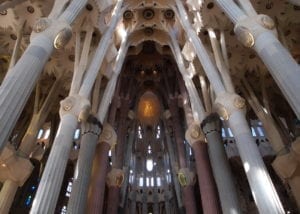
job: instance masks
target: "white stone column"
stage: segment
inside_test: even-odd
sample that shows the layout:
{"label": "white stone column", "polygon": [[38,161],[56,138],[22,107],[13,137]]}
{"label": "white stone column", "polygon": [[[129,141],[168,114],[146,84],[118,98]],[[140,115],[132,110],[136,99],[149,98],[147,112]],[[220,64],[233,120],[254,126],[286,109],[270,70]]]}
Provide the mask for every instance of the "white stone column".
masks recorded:
{"label": "white stone column", "polygon": [[174,8],[175,12],[181,23],[183,28],[185,31],[189,41],[193,44],[194,47],[199,60],[209,80],[215,80],[210,82],[213,87],[216,94],[220,93],[225,91],[225,88],[221,80],[215,65],[214,64],[211,60],[204,46],[194,30],[189,22],[188,17],[189,17],[186,12],[180,0],[175,0],[178,10]]}
{"label": "white stone column", "polygon": [[[75,95],[67,97],[64,101],[61,102],[61,107],[60,112],[61,120],[59,129],[54,141],[53,146],[44,171],[43,175],[34,200],[30,214],[31,213],[42,213],[45,209],[50,213],[54,212],[55,206],[57,201],[63,178],[64,172],[68,159],[72,143],[75,130],[77,126],[77,120],[82,121],[86,120],[90,112],[90,105],[88,100],[86,99],[89,95],[93,86],[100,68],[102,61],[99,61],[99,57],[96,53],[87,72],[86,77],[81,86],[79,94],[82,95]],[[68,20],[73,20],[73,15],[72,10],[68,10],[70,7],[75,10],[82,2],[76,1],[72,1],[72,2],[65,12],[60,16]],[[97,51],[103,52],[103,50],[99,50],[99,47],[103,47],[103,43],[107,43],[106,37],[112,38],[111,37],[115,29],[115,24],[112,29],[109,29],[98,45]],[[118,1],[114,11],[117,12],[116,8],[120,7],[122,1]],[[119,14],[115,14],[112,20],[116,21]],[[106,53],[100,53],[103,55]],[[105,96],[103,99],[106,100]]]}
{"label": "white stone column", "polygon": [[104,120],[113,96],[117,82],[117,79],[121,71],[127,52],[129,46],[127,43],[127,37],[126,35],[123,39],[115,61],[114,70],[113,74],[106,87],[98,110],[97,117],[101,123],[102,122],[105,121]]}
{"label": "white stone column", "polygon": [[122,7],[123,0],[117,0],[117,2],[113,11],[112,12],[112,16],[111,21],[108,28],[104,34],[101,39],[101,41],[97,48],[93,59],[87,71],[87,73],[83,81],[82,85],[80,89],[79,94],[86,97],[90,95],[89,94],[93,86],[93,84],[97,76],[103,60],[113,37],[113,33],[115,30],[116,26],[122,15],[122,10],[121,5]]}
{"label": "white stone column", "polygon": [[34,27],[35,34],[33,33],[31,42],[22,56],[17,63],[5,77],[0,88],[0,110],[1,108],[0,117],[1,122],[0,125],[0,150],[2,150],[7,141],[8,138],[21,113],[30,94],[45,64],[53,51],[53,46],[60,49],[68,40],[72,33],[69,26],[87,2],[86,0],[77,0],[71,2],[60,18],[53,20],[45,18],[41,18]]}
{"label": "white stone column", "polygon": [[300,79],[300,67],[298,64],[285,47],[280,43],[276,37],[275,23],[271,18],[265,15],[248,16],[231,0],[215,0],[216,2],[232,21],[235,25],[234,31],[239,41],[246,47],[253,48],[260,57],[270,72],[275,81],[285,96],[298,118],[300,118],[300,85],[298,80]]}
{"label": "white stone column", "polygon": [[235,92],[234,88],[229,72],[229,67],[225,64],[225,60],[223,58],[221,51],[220,43],[218,41],[215,32],[212,28],[207,28],[210,39],[213,52],[216,63],[218,69],[222,78],[223,82],[227,92],[233,93]]}
{"label": "white stone column", "polygon": [[171,38],[171,45],[173,52],[174,55],[180,72],[183,78],[185,85],[186,86],[191,104],[194,119],[199,122],[203,120],[205,116],[205,111],[197,91],[191,77],[189,77],[185,67],[178,42],[177,42],[174,34],[170,28],[169,30],[169,34]]}
{"label": "white stone column", "polygon": [[69,156],[75,131],[77,126],[77,121],[80,120],[85,121],[89,112],[90,104],[89,106],[89,101],[84,98],[77,96],[68,96],[65,100],[61,101],[61,106],[60,113],[61,121],[52,147],[51,152],[48,158],[46,166],[44,170],[42,178],[40,182],[30,213],[43,213],[46,209],[48,213],[53,213],[55,209],[56,204],[59,194],[64,175],[65,169]]}
{"label": "white stone column", "polygon": [[92,166],[95,150],[98,140],[99,135],[101,130],[101,125],[99,121],[95,118],[90,116],[87,122],[81,124],[81,140],[79,154],[74,175],[74,177],[71,194],[68,203],[67,209],[67,213],[74,214],[78,213],[79,214],[84,213],[86,209],[87,196],[89,185]]}
{"label": "white stone column", "polygon": [[16,192],[18,188],[18,184],[15,182],[11,180],[6,180],[4,183],[0,193],[0,213],[3,214],[8,214],[10,209],[11,205],[12,204],[14,199],[15,193]]}

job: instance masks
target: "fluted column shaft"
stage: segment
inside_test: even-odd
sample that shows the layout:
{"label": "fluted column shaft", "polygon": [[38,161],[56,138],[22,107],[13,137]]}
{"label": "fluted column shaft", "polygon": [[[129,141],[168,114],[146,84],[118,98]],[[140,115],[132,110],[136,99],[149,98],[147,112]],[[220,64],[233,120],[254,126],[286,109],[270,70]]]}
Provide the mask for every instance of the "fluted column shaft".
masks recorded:
{"label": "fluted column shaft", "polygon": [[229,117],[228,123],[236,140],[238,149],[241,157],[243,161],[244,168],[251,188],[252,194],[260,212],[263,213],[284,213],[284,211],[279,198],[270,177],[255,143],[253,142],[253,138],[252,136],[246,120],[244,119],[245,115],[242,111],[236,111]]}
{"label": "fluted column shaft", "polygon": [[171,119],[172,121],[173,127],[173,131],[177,148],[179,163],[179,167],[182,168],[186,168],[187,164],[186,163],[185,150],[184,145],[184,141],[183,130],[181,129],[180,122],[179,114],[178,110],[179,110],[177,105],[178,103],[178,102],[177,98],[172,98],[170,99],[169,100],[169,105],[170,111],[172,115]]}
{"label": "fluted column shaft", "polygon": [[224,145],[221,136],[221,122],[217,114],[211,114],[202,122],[201,126],[204,133],[208,142],[208,149],[210,161],[215,180],[218,188],[219,197],[223,213],[230,214],[236,214],[241,213],[241,209],[239,203],[237,193],[228,160],[225,151]]}
{"label": "fluted column shaft", "polygon": [[254,48],[257,53],[260,57],[270,72],[272,76],[281,90],[294,111],[297,117],[300,118],[300,85],[298,80],[300,79],[300,67],[297,62],[293,59],[291,55],[287,50],[278,40],[271,32],[266,31],[256,38]]}
{"label": "fluted column shaft", "polygon": [[3,214],[8,214],[10,209],[11,205],[12,204],[14,199],[15,193],[16,192],[18,188],[18,184],[15,182],[10,180],[6,180],[3,184],[0,194],[0,213]]}
{"label": "fluted column shaft", "polygon": [[44,170],[43,175],[38,188],[30,213],[34,214],[35,213],[39,214],[47,211],[47,213],[54,213],[62,182],[67,162],[69,158],[69,154],[72,146],[71,141],[72,143],[74,134],[77,124],[77,117],[71,114],[65,114],[61,119],[60,125],[50,154],[48,158],[46,166]]}
{"label": "fluted column shaft", "polygon": [[[33,89],[35,82],[36,82],[43,67],[49,57],[51,53],[53,48],[52,43],[43,38],[36,38],[30,45],[25,52],[21,58],[8,74],[3,81],[0,88],[0,120],[2,121],[0,125],[0,151],[6,143],[9,136],[21,113],[30,94]],[[44,47],[40,47],[41,44],[44,44]]]}
{"label": "fluted column shaft", "polygon": [[[288,51],[278,40],[275,35],[275,24],[271,18],[264,15],[257,15],[256,17],[248,16],[231,0],[214,0],[235,24],[235,32],[238,38],[245,46],[253,48],[260,57],[268,69],[294,111],[298,118],[300,118],[300,93],[299,95],[300,87],[298,81],[300,78],[300,67],[296,61]],[[247,44],[249,41],[252,43]]]}
{"label": "fluted column shaft", "polygon": [[95,55],[93,59],[88,68],[87,73],[83,81],[82,85],[80,89],[79,94],[83,96],[88,96],[94,84],[90,84],[92,81],[93,83],[97,76],[108,48],[111,43],[112,35],[121,16],[123,14],[121,10],[122,8],[123,0],[117,0],[116,4],[113,11],[112,12],[112,16],[111,21],[106,31],[103,35],[101,39],[101,42],[96,50]]}
{"label": "fluted column shaft", "polygon": [[4,79],[0,88],[0,118],[1,122],[0,127],[0,150],[2,150],[7,141],[8,137],[17,121],[34,86],[45,64],[53,51],[53,44],[56,37],[62,30],[68,28],[69,26],[87,2],[86,0],[75,0],[77,1],[72,1],[60,18],[56,20],[55,24],[49,24],[42,32],[35,34],[25,52],[16,64],[6,76]]}
{"label": "fluted column shaft", "polygon": [[95,117],[90,117],[90,121],[82,124],[81,132],[82,130],[80,149],[78,157],[77,166],[75,171],[74,176],[71,194],[68,203],[67,209],[67,213],[74,214],[78,213],[79,214],[84,213],[86,209],[87,196],[91,172],[92,168],[93,158],[100,131],[100,124]]}

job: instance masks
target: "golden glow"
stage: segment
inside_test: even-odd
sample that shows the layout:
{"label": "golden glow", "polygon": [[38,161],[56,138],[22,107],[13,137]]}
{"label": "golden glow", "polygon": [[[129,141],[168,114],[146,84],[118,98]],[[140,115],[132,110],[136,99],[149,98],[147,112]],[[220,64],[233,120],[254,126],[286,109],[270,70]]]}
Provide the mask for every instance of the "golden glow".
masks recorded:
{"label": "golden glow", "polygon": [[152,125],[150,126],[157,124],[158,121],[160,116],[160,106],[159,101],[156,95],[153,93],[149,91],[146,91],[141,97],[138,106],[138,117],[141,122],[146,125]]}
{"label": "golden glow", "polygon": [[144,116],[147,117],[153,117],[155,114],[155,110],[152,102],[148,100],[145,100],[143,104],[144,104],[143,113]]}

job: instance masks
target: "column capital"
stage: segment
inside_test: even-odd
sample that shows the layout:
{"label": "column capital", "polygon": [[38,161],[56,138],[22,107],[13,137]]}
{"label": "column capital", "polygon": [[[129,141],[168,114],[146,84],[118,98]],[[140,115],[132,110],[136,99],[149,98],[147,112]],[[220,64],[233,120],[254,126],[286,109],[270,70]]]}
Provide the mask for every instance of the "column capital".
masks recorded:
{"label": "column capital", "polygon": [[15,182],[20,186],[22,186],[30,175],[33,169],[33,166],[29,160],[25,158],[17,156],[16,151],[13,149],[6,146],[3,150],[0,156],[0,169],[1,167],[0,174],[0,181],[3,182],[6,180],[10,180]]}
{"label": "column capital", "polygon": [[238,39],[244,46],[249,47],[253,47],[255,44],[255,39],[262,33],[269,31],[275,35],[277,35],[277,34],[274,21],[268,16],[263,14],[260,14],[253,17],[254,16],[249,16],[246,18],[238,21],[235,26],[234,29],[235,34],[236,34]]}
{"label": "column capital", "polygon": [[103,127],[99,120],[95,117],[93,115],[89,115],[89,117],[88,117],[86,122],[82,123],[81,124],[82,135],[89,133],[94,134],[98,136],[100,135],[101,130]]}
{"label": "column capital", "polygon": [[52,39],[53,39],[53,45],[56,49],[60,49],[62,48],[68,43],[72,36],[72,29],[68,22],[64,20],[58,19],[53,19],[45,17],[44,17],[37,20],[33,27],[33,31],[31,35],[31,40],[41,33],[43,33],[47,35]]}
{"label": "column capital", "polygon": [[89,116],[91,107],[90,102],[88,99],[79,95],[73,95],[67,97],[63,100],[60,103],[60,108],[59,112],[61,119],[64,115],[68,114],[72,114],[77,117],[79,122],[87,120]]}
{"label": "column capital", "polygon": [[178,172],[178,179],[181,186],[183,187],[191,185],[194,185],[195,183],[195,173],[188,168],[181,168]]}
{"label": "column capital", "polygon": [[234,93],[231,93],[225,92],[218,95],[217,96],[214,105],[214,107],[216,111],[224,120],[228,120],[233,112],[237,111],[238,110],[242,110],[245,114],[246,106],[245,99],[238,95]]}
{"label": "column capital", "polygon": [[105,143],[109,144],[111,148],[116,144],[117,140],[117,135],[114,129],[109,123],[105,123],[103,127],[103,130],[100,136],[99,141],[101,143]]}
{"label": "column capital", "polygon": [[122,187],[120,186],[123,184],[124,178],[124,171],[122,169],[112,168],[110,172],[107,175],[107,179],[106,181],[108,186]]}
{"label": "column capital", "polygon": [[213,113],[209,115],[201,122],[201,127],[205,135],[213,131],[219,132],[220,134],[222,125],[221,122],[220,117],[217,113]]}
{"label": "column capital", "polygon": [[185,137],[188,142],[189,143],[192,148],[194,144],[200,142],[205,142],[203,132],[201,130],[200,126],[196,123],[192,123],[192,125],[191,123],[186,131],[185,136]]}

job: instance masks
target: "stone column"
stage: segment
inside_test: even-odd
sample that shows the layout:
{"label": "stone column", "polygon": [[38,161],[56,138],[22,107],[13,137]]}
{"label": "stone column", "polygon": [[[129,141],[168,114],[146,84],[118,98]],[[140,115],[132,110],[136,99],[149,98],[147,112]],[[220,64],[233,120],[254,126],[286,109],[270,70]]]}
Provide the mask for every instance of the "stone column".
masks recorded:
{"label": "stone column", "polygon": [[179,45],[175,37],[174,33],[172,29],[169,29],[169,34],[171,38],[171,45],[173,48],[173,53],[176,59],[176,62],[185,84],[186,90],[187,90],[191,105],[191,108],[193,112],[193,116],[195,120],[200,121],[205,117],[205,112],[199,96],[195,86],[192,80],[192,77],[189,76],[187,70],[186,70],[182,55],[180,49]]}
{"label": "stone column", "polygon": [[92,173],[90,181],[88,198],[87,203],[87,209],[88,213],[102,213],[103,207],[104,196],[105,186],[105,182],[107,173],[108,159],[108,153],[111,148],[115,145],[117,137],[115,132],[112,126],[107,123],[103,126],[103,130],[100,136],[99,142],[100,142],[97,146],[95,154],[93,161],[93,166]]}
{"label": "stone column", "polygon": [[[134,171],[134,167],[132,165],[131,160],[133,148],[133,144],[135,140],[136,136],[135,123],[136,122],[132,120],[130,121],[131,125],[128,126],[130,127],[128,141],[126,150],[126,154],[124,162],[125,167],[126,171],[125,176],[125,181],[123,187],[122,185],[121,193],[122,199],[120,205],[121,203],[121,207],[124,207],[125,201],[128,197],[128,189],[130,172],[129,169],[133,169]],[[132,111],[128,113],[128,115],[129,117],[131,112],[134,116],[134,114]],[[131,119],[133,119],[132,117]]]}
{"label": "stone column", "polygon": [[229,163],[226,155],[224,146],[221,135],[221,122],[219,118],[219,115],[215,114],[210,114],[206,119],[202,121],[201,126],[204,133],[208,142],[208,150],[214,176],[218,189],[219,197],[223,213],[234,214],[241,213],[241,209],[238,198],[237,192],[234,181],[232,175]]}
{"label": "stone column", "polygon": [[100,42],[97,48],[93,59],[87,71],[87,73],[83,81],[82,85],[80,89],[79,94],[85,96],[89,96],[91,90],[93,86],[93,84],[97,76],[108,48],[111,42],[112,36],[115,30],[116,26],[122,15],[122,10],[124,10],[124,8],[122,9],[123,0],[117,0],[116,4],[113,11],[112,10],[112,15],[110,23],[107,30],[106,31],[102,37]]}
{"label": "stone column", "polygon": [[[256,144],[255,144],[250,130],[247,122],[245,119],[245,100],[238,96],[234,94],[224,93],[225,94],[218,95],[215,104],[218,114],[226,121],[228,121],[228,123],[236,140],[240,156],[243,162],[244,170],[245,170],[254,199],[260,212],[265,213],[275,212],[276,213],[284,213],[283,208],[273,184],[260,154]],[[269,196],[272,194],[272,197]]]}
{"label": "stone column", "polygon": [[8,214],[10,209],[11,205],[12,204],[14,199],[15,193],[16,192],[18,188],[18,184],[15,182],[11,180],[6,180],[3,184],[0,195],[0,213],[4,214]]}
{"label": "stone column", "polygon": [[56,136],[41,180],[31,209],[30,213],[41,213],[46,210],[50,213],[54,212],[56,204],[60,191],[61,185],[63,180],[65,169],[69,156],[73,141],[74,133],[77,127],[77,120],[85,121],[89,112],[90,106],[89,101],[82,97],[78,96],[70,96],[61,102],[60,114],[61,120],[60,125]]}
{"label": "stone column", "polygon": [[131,166],[131,170],[132,169],[134,173],[134,177],[133,182],[131,185],[131,190],[132,190],[129,196],[130,200],[130,204],[129,211],[130,214],[136,214],[136,209],[137,205],[136,201],[137,193],[136,191],[138,186],[138,179],[136,179],[137,170],[136,163],[136,158],[135,154],[132,154],[133,162]]}
{"label": "stone column", "polygon": [[86,212],[86,206],[88,190],[88,184],[89,184],[92,167],[93,158],[95,151],[96,146],[101,129],[101,125],[99,121],[94,117],[90,116],[86,122],[81,124],[81,140],[79,153],[77,163],[76,170],[74,176],[71,194],[68,203],[67,209],[67,213],[73,214],[77,213],[80,214]]}
{"label": "stone column", "polygon": [[[175,192],[176,192],[176,197],[179,209],[180,207],[181,209],[183,205],[182,204],[181,193],[179,183],[176,174],[176,169],[178,169],[178,167],[176,161],[174,149],[172,145],[173,143],[171,139],[171,137],[167,127],[167,123],[165,119],[164,121],[164,132],[165,136],[166,146],[167,147],[169,152],[168,153],[164,155],[164,159],[165,163],[169,161],[167,160],[170,159],[170,165],[171,169],[170,169],[172,174]],[[170,113],[167,109],[164,114],[165,118],[168,119],[170,118]],[[169,154],[169,158],[166,157],[167,154]],[[167,165],[169,164],[164,164]]]}
{"label": "stone column", "polygon": [[116,152],[115,161],[113,161],[112,166],[113,167],[110,173],[108,174],[112,177],[111,178],[108,176],[109,180],[108,181],[109,186],[108,197],[108,209],[107,213],[117,213],[118,207],[119,207],[120,197],[120,188],[123,182],[123,179],[121,184],[119,184],[115,182],[111,182],[110,179],[112,178],[117,179],[119,178],[113,178],[116,176],[120,176],[115,174],[116,171],[120,172],[121,170],[124,174],[123,170],[124,155],[125,151],[124,150],[125,144],[127,140],[126,136],[127,130],[127,123],[126,121],[129,109],[129,99],[127,98],[121,98],[121,106],[119,119],[118,132],[118,142],[116,146]]}
{"label": "stone column", "polygon": [[186,133],[186,138],[191,146],[193,150],[196,163],[196,168],[201,197],[202,207],[204,213],[221,213],[217,189],[209,160],[208,149],[207,143],[204,142],[204,138],[201,133],[199,125],[191,124],[188,129]]}
{"label": "stone column", "polygon": [[[184,143],[184,137],[182,132],[183,132],[182,128],[180,126],[180,121],[178,109],[178,102],[177,98],[171,98],[169,101],[169,106],[172,117],[173,131],[177,148],[179,163],[179,167],[181,171],[182,169],[183,176],[187,176],[185,172],[188,170],[186,162]],[[197,214],[195,199],[193,191],[193,182],[191,179],[191,182],[186,182],[188,183],[184,184],[181,183],[182,189],[182,195],[183,203],[185,207],[187,213],[193,214]],[[179,180],[180,182],[180,178],[179,176]]]}
{"label": "stone column", "polygon": [[53,51],[53,46],[57,48],[62,48],[71,36],[72,32],[70,26],[69,26],[87,2],[86,0],[78,0],[76,1],[72,1],[62,15],[57,19],[53,20],[46,18],[41,18],[34,27],[35,34],[33,33],[30,45],[27,48],[22,56],[11,70],[6,76],[3,81],[0,88],[0,109],[1,107],[0,118],[1,122],[0,127],[0,151],[6,143],[9,136],[28,99],[39,76],[45,64]]}
{"label": "stone column", "polygon": [[260,57],[268,69],[294,111],[298,118],[300,118],[300,93],[299,95],[300,87],[298,81],[300,78],[300,67],[285,47],[280,43],[276,37],[275,23],[270,17],[262,14],[254,16],[248,16],[231,0],[215,0],[220,7],[228,16],[232,20],[235,25],[234,30],[238,40],[246,47],[253,48]]}
{"label": "stone column", "polygon": [[107,178],[107,184],[109,188],[108,199],[108,204],[106,212],[108,214],[116,214],[118,213],[119,203],[119,196],[120,188],[123,183],[124,179],[124,174],[123,170],[115,168],[112,168],[110,172],[108,173]]}

